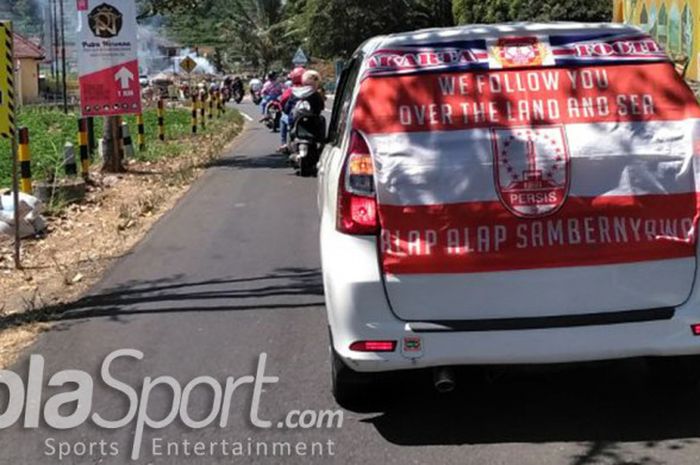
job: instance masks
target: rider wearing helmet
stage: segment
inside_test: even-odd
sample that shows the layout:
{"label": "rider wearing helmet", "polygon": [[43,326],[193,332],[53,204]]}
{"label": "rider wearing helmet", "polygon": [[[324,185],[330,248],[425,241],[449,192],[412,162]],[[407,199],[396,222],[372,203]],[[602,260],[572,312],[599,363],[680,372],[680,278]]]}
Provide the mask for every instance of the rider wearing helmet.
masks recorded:
{"label": "rider wearing helmet", "polygon": [[302,86],[302,79],[306,70],[303,66],[298,66],[288,74],[288,79],[291,81],[292,85],[285,90],[280,99],[283,110],[280,127],[281,145],[279,151],[283,152],[287,150],[287,137],[288,131],[292,124],[290,112],[284,111],[289,101],[293,96],[294,89]]}
{"label": "rider wearing helmet", "polygon": [[261,93],[263,99],[261,103],[261,112],[264,116],[267,105],[271,100],[278,99],[281,95],[283,91],[282,86],[278,81],[277,73],[273,72],[270,72],[267,77],[267,80],[263,86]]}

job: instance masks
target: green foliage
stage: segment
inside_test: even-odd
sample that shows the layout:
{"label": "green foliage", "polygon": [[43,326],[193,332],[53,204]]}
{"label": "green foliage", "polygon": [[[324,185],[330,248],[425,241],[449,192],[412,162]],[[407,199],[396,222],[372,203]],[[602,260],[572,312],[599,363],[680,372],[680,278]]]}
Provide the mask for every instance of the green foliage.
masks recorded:
{"label": "green foliage", "polygon": [[[24,107],[19,116],[19,125],[29,127],[33,178],[39,180],[63,176],[63,148],[66,141],[74,144],[77,157],[78,152],[77,141],[77,113],[65,114],[59,110]],[[166,110],[165,118],[166,126],[166,143],[162,143],[157,140],[157,113],[155,109],[149,109],[144,112],[144,121],[147,146],[144,152],[136,151],[136,159],[141,160],[154,160],[182,155],[186,145],[178,142],[191,137],[191,115],[189,109]],[[9,141],[0,138],[0,186],[9,186],[11,182],[11,150]],[[239,113],[228,110],[224,118],[208,121],[206,133],[214,133],[221,130],[222,126],[240,119]],[[129,124],[134,145],[137,140],[137,129],[134,115],[123,119]],[[95,123],[96,139],[102,136],[102,125],[100,120],[96,119]]]}
{"label": "green foliage", "polygon": [[348,56],[364,41],[376,35],[433,27],[452,26],[451,0],[385,0],[373,3],[370,8],[365,0],[306,0],[306,30],[311,50],[316,54],[323,57]]}
{"label": "green foliage", "polygon": [[15,22],[14,26],[16,31],[25,35],[31,35],[40,34],[42,29],[42,18],[40,9],[34,0],[0,0],[0,18],[5,19],[10,19]]}
{"label": "green foliage", "polygon": [[263,69],[289,65],[292,52],[301,45],[314,56],[324,58],[347,57],[364,41],[376,35],[434,27],[445,27],[453,24],[486,23],[513,21],[610,21],[612,9],[611,0],[383,0],[371,3],[363,0],[140,0],[144,11],[168,11],[168,28],[175,39],[189,46],[205,45],[214,46],[227,63],[239,62]]}
{"label": "green foliage", "polygon": [[453,0],[453,11],[456,22],[460,24],[505,22],[506,21],[611,21],[612,7],[610,0]]}
{"label": "green foliage", "polygon": [[160,14],[184,12],[199,8],[207,1],[205,0],[137,0],[138,14],[139,20]]}
{"label": "green foliage", "polygon": [[292,58],[290,54],[299,43],[292,39],[296,25],[291,18],[298,19],[298,15],[289,15],[286,11],[298,7],[301,2],[277,0],[200,0],[196,7],[185,11],[168,15],[168,32],[173,39],[189,47],[206,46],[214,47],[222,62],[229,64],[240,62],[264,69]]}

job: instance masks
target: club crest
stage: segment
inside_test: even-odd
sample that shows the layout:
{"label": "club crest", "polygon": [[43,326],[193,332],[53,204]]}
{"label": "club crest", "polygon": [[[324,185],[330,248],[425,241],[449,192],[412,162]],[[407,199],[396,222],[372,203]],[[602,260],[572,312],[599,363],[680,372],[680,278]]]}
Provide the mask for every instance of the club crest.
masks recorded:
{"label": "club crest", "polygon": [[553,213],[562,207],[568,195],[570,183],[570,156],[563,126],[554,126],[538,127],[529,127],[497,129],[491,129],[494,156],[494,175],[499,198],[504,206],[516,216],[529,218],[545,216]]}
{"label": "club crest", "polygon": [[550,66],[554,64],[554,60],[552,52],[547,39],[536,37],[503,37],[493,40],[489,45],[489,64],[491,69],[542,66]]}

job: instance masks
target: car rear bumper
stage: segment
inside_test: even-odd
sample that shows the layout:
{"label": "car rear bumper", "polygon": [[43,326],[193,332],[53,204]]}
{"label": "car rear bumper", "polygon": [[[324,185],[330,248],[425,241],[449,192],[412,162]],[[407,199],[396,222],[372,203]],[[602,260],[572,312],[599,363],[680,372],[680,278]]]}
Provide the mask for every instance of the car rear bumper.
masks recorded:
{"label": "car rear bumper", "polygon": [[[535,329],[519,329],[476,331],[416,331],[417,325],[398,319],[389,307],[384,291],[377,255],[376,238],[352,236],[337,233],[331,225],[322,225],[322,252],[324,283],[329,324],[332,332],[334,349],[349,367],[357,371],[388,371],[451,365],[490,364],[534,364],[561,363],[652,356],[664,356],[700,354],[700,336],[694,336],[690,325],[700,323],[700,293],[695,289],[687,302],[674,310],[672,317],[649,321]],[[365,340],[397,340],[397,348],[395,352],[369,353],[350,351],[350,343]],[[406,350],[406,342],[420,343],[420,350]]]}
{"label": "car rear bumper", "polygon": [[[334,348],[345,362],[356,371],[387,371],[440,366],[480,364],[533,364],[562,363],[650,356],[664,356],[700,354],[700,337],[693,336],[689,325],[699,322],[700,318],[688,318],[677,316],[670,320],[652,322],[554,329],[470,332],[441,332],[423,333],[411,331],[410,324],[398,321],[393,325],[368,325],[367,330],[353,335],[361,340],[389,339],[398,341],[397,351],[390,353],[361,353],[350,351],[348,339],[334,335]],[[420,342],[421,352],[406,351],[404,341]]]}

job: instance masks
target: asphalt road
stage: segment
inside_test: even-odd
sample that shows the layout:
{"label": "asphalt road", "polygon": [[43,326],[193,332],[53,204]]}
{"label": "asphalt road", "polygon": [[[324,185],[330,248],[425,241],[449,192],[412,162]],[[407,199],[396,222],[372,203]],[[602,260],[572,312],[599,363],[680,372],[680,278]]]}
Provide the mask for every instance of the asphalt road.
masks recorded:
{"label": "asphalt road", "polygon": [[[127,397],[97,379],[103,359],[115,350],[129,348],[143,352],[143,360],[122,357],[111,365],[110,374],[140,391],[146,377],[172,376],[182,387],[195,377],[208,376],[218,381],[255,375],[260,354],[267,354],[265,376],[278,376],[279,382],[266,384],[259,403],[258,418],[272,420],[272,428],[255,427],[249,418],[254,388],[244,383],[233,392],[226,428],[214,424],[197,430],[184,426],[180,417],[162,429],[147,428],[140,442],[135,420],[115,430],[100,428],[91,422],[62,432],[40,421],[40,428],[25,429],[20,424],[0,432],[0,463],[13,465],[123,463],[186,464],[240,463],[271,464],[500,464],[529,465],[566,464],[697,464],[700,457],[700,393],[672,393],[649,387],[644,365],[636,362],[539,369],[504,369],[462,373],[459,390],[443,397],[433,392],[426,373],[400,377],[385,403],[372,406],[362,412],[345,411],[341,428],[277,428],[277,423],[293,410],[338,410],[330,393],[327,341],[317,239],[316,180],[297,178],[274,151],[279,140],[253,121],[229,154],[209,169],[173,211],[166,215],[134,251],[118,261],[101,283],[33,346],[13,369],[26,381],[30,353],[45,357],[44,384],[58,370],[81,369],[95,378],[94,392],[58,411],[68,416],[78,405],[113,421],[126,416],[129,409]],[[192,420],[203,420],[215,399],[213,388],[199,387],[192,392],[186,412]],[[152,391],[145,415],[162,420],[170,410],[173,395],[163,386]],[[77,389],[74,385],[43,388],[43,401],[58,393]],[[272,456],[274,443],[290,443],[292,456]],[[8,390],[0,388],[0,412],[5,411]],[[140,457],[132,462],[130,458],[135,441],[141,443]],[[59,460],[59,443],[64,441],[71,454]],[[206,455],[196,456],[193,443],[202,441]],[[258,113],[250,104],[238,108],[257,119]],[[188,456],[184,441],[191,442]]]}

